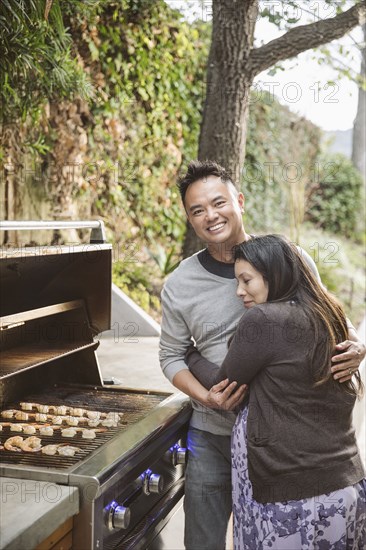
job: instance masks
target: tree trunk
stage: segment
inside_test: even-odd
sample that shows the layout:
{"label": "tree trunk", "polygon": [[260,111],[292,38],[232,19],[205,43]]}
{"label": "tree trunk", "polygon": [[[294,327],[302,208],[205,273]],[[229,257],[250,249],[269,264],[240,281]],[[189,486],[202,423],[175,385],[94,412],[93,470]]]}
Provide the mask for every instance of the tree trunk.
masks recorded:
{"label": "tree trunk", "polygon": [[[254,0],[237,2],[233,0],[213,0],[213,20],[212,37],[207,69],[206,97],[200,133],[198,160],[214,160],[226,168],[231,175],[233,181],[239,189],[240,183],[240,174],[244,163],[249,97],[249,93],[253,78],[249,74],[246,68],[253,44],[254,29],[258,11],[258,1]],[[187,231],[183,248],[183,257],[189,256],[201,248],[203,244],[197,237],[189,224],[187,224]]]}
{"label": "tree trunk", "polygon": [[[206,98],[200,134],[198,160],[214,160],[223,165],[231,174],[234,183],[239,187],[241,170],[244,164],[246,135],[250,88],[255,76],[279,61],[294,57],[302,52],[339,38],[359,24],[364,24],[366,9],[363,3],[357,3],[347,10],[331,18],[293,28],[278,38],[258,48],[253,48],[253,41],[255,26],[258,15],[258,0],[213,0],[212,38],[208,62]],[[183,257],[187,257],[202,248],[202,244],[197,238],[188,223],[183,250]]]}
{"label": "tree trunk", "polygon": [[[366,108],[366,90],[359,86],[358,107],[353,129],[352,161],[354,165],[362,174],[366,186]],[[363,26],[363,43],[361,49],[362,58],[361,65],[361,73],[360,75],[364,82],[366,78],[366,23]]]}
{"label": "tree trunk", "polygon": [[[46,123],[53,128],[57,128],[57,140],[54,144],[52,150],[48,155],[48,168],[44,176],[45,189],[49,189],[49,196],[53,205],[53,215],[55,220],[74,219],[78,217],[75,197],[83,185],[85,169],[85,154],[87,146],[87,135],[82,123],[81,116],[89,115],[89,109],[85,101],[79,99],[72,102],[67,100],[51,103],[49,117]],[[52,244],[57,245],[65,242],[78,243],[80,239],[76,230],[59,231],[55,230],[53,234]]]}
{"label": "tree trunk", "polygon": [[[22,188],[24,185],[24,175],[23,156],[24,152],[21,145],[24,141],[25,134],[24,125],[19,121],[15,123],[1,126],[0,135],[0,140],[4,155],[3,161],[0,164],[1,173],[0,182],[1,210],[1,218],[8,221],[13,221],[18,219],[21,212]],[[20,244],[17,231],[8,231],[0,233],[0,244],[13,247],[19,246]]]}

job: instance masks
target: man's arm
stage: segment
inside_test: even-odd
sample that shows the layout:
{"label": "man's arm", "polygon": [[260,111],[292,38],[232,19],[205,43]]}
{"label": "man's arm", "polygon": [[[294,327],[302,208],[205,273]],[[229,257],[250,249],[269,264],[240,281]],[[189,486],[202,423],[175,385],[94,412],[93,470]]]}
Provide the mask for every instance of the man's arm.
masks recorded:
{"label": "man's arm", "polygon": [[184,359],[187,348],[192,344],[191,335],[179,309],[175,304],[174,293],[167,284],[162,291],[162,319],[160,345],[160,353],[159,351],[160,364],[164,374],[175,387],[193,399],[198,401],[209,408],[222,408],[226,410],[231,410],[235,408],[240,400],[241,394],[244,395],[244,390],[234,396],[232,393],[236,387],[236,383],[219,387],[225,390],[219,395],[217,399],[212,399],[212,393],[205,388],[189,371]]}
{"label": "man's arm", "polygon": [[333,377],[341,383],[351,379],[354,373],[358,369],[366,354],[366,346],[359,338],[355,329],[348,319],[348,340],[340,343],[336,346],[337,351],[342,351],[344,352],[333,356],[332,359],[333,366],[331,368],[331,372],[333,373]]}

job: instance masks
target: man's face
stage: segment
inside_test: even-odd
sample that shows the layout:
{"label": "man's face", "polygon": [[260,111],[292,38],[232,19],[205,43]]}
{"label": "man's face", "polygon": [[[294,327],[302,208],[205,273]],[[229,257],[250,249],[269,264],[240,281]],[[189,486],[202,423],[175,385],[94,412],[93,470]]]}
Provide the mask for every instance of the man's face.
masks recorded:
{"label": "man's face", "polygon": [[232,184],[224,184],[218,176],[209,176],[206,178],[192,183],[188,188],[185,197],[185,207],[188,219],[198,237],[204,242],[210,244],[216,244],[227,243],[228,247],[244,241],[245,235],[242,218],[242,214],[244,205],[244,197],[242,193],[238,193]]}

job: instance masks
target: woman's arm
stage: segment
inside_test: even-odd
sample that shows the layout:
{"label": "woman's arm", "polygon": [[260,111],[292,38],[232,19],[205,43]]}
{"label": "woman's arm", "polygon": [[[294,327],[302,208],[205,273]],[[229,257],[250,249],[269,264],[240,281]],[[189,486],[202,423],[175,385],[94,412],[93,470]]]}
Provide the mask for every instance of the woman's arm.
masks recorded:
{"label": "woman's arm", "polygon": [[209,388],[227,378],[231,381],[236,381],[238,385],[249,384],[256,374],[261,370],[268,360],[269,355],[268,350],[268,345],[272,340],[272,336],[273,326],[257,306],[247,311],[240,320],[226,356],[221,367],[203,357],[196,348],[192,346],[188,349],[185,359],[189,369],[205,388]]}
{"label": "woman's arm", "polygon": [[213,363],[201,355],[199,351],[193,345],[188,348],[185,357],[185,361],[192,373],[206,389],[211,389],[209,388],[228,377],[222,372],[220,372],[220,368],[217,364]]}

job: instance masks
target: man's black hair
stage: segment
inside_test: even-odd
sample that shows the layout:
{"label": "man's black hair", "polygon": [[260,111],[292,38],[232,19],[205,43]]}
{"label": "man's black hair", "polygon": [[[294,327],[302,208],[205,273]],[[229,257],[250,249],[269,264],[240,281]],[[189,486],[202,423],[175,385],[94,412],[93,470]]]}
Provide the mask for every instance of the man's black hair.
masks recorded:
{"label": "man's black hair", "polygon": [[208,160],[203,161],[193,160],[188,166],[186,174],[178,180],[178,186],[183,204],[185,206],[185,197],[188,187],[193,183],[211,176],[215,176],[221,178],[222,182],[226,184],[233,182],[228,172],[216,162]]}

